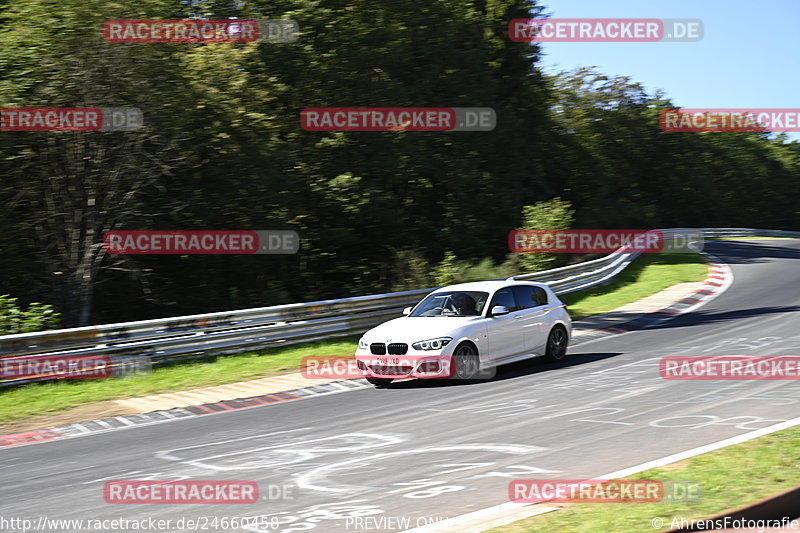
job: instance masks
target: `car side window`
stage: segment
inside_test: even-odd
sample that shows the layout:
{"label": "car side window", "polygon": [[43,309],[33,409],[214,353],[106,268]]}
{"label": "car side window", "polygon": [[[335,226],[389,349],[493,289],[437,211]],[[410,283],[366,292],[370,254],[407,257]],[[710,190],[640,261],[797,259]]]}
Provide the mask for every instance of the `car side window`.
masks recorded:
{"label": "car side window", "polygon": [[508,287],[498,290],[492,298],[492,302],[489,308],[489,313],[494,306],[504,306],[508,308],[511,313],[519,309],[516,303],[514,295],[511,287]]}
{"label": "car side window", "polygon": [[546,305],[549,303],[547,294],[545,290],[539,287],[532,287],[534,294],[534,299],[537,303],[536,304],[537,306]]}
{"label": "car side window", "polygon": [[514,286],[512,289],[518,305],[519,309],[525,309],[535,307],[539,305],[536,300],[536,296],[533,291],[534,287],[530,286]]}
{"label": "car side window", "polygon": [[536,307],[547,304],[548,300],[546,292],[540,287],[520,285],[513,287],[513,292],[516,298],[516,302],[520,309],[524,309]]}

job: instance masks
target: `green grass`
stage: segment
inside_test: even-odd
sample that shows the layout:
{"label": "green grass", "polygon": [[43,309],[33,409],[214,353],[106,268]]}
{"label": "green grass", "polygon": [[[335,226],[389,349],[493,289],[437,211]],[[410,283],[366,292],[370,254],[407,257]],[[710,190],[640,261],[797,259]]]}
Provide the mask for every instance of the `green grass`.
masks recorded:
{"label": "green grass", "polygon": [[[77,380],[25,385],[17,388],[0,390],[0,425],[38,415],[53,414],[74,407],[106,400],[126,398],[230,383],[298,369],[302,357],[310,355],[349,355],[355,353],[358,337],[352,336],[328,341],[266,349],[255,352],[158,367],[150,374],[129,376],[123,379],[99,380]],[[603,312],[637,300],[679,282],[702,280],[707,269],[699,255],[642,255],[610,285],[606,287],[565,296],[564,300],[570,307],[570,312],[574,319]]]}
{"label": "green grass", "polygon": [[490,533],[516,533],[540,531],[561,531],[573,533],[625,533],[633,531],[658,531],[651,526],[655,518],[663,519],[663,531],[668,530],[675,516],[689,520],[705,518],[787,490],[797,485],[796,473],[800,467],[800,427],[795,427],[692,458],[672,466],[645,471],[626,479],[643,479],[704,482],[703,495],[699,502],[685,503],[672,502],[656,503],[600,503],[590,504],[572,503],[560,510],[516,522],[510,525],[491,529]]}
{"label": "green grass", "polygon": [[643,254],[619,275],[607,286],[565,295],[561,299],[568,305],[570,314],[575,321],[595,314],[606,312],[656,293],[677,283],[699,281],[705,279],[707,272],[707,266],[700,256],[695,254]]}
{"label": "green grass", "polygon": [[0,425],[36,415],[51,414],[81,405],[107,400],[118,399],[225,384],[259,378],[298,369],[302,357],[312,355],[349,355],[355,352],[359,336],[350,336],[333,340],[267,349],[249,353],[218,357],[196,362],[167,365],[155,368],[152,373],[133,375],[121,379],[60,381],[26,385],[0,392]]}

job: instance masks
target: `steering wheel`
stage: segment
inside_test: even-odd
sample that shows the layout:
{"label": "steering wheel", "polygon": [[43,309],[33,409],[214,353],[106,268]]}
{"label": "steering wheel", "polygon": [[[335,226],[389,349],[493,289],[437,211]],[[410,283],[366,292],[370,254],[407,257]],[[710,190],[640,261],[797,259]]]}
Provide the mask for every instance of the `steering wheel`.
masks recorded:
{"label": "steering wheel", "polygon": [[460,312],[453,302],[450,302],[445,310],[449,313],[458,314],[460,314]]}

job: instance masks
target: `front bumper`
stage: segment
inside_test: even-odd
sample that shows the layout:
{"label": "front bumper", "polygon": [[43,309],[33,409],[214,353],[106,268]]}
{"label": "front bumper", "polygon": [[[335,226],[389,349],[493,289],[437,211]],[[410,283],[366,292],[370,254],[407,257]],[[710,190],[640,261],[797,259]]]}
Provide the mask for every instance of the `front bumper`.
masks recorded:
{"label": "front bumper", "polygon": [[445,379],[451,377],[451,370],[452,356],[439,354],[411,355],[396,355],[378,356],[370,354],[357,354],[355,356],[359,369],[368,377],[398,379],[412,378],[425,379]]}

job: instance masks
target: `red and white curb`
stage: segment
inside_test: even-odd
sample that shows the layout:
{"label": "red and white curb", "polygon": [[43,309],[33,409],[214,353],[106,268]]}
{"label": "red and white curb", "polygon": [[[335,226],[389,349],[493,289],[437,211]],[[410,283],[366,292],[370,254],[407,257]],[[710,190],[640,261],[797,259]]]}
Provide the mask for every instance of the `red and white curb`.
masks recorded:
{"label": "red and white curb", "polygon": [[734,278],[731,267],[715,258],[715,262],[709,263],[709,273],[702,287],[689,296],[677,302],[668,308],[672,313],[676,309],[675,315],[691,311],[697,308],[720,295],[728,289],[733,282]]}
{"label": "red and white curb", "polygon": [[702,285],[690,295],[674,302],[666,307],[646,314],[630,321],[603,328],[584,334],[577,338],[575,345],[582,344],[612,335],[616,335],[652,327],[679,316],[695,310],[713,300],[724,292],[732,285],[734,277],[730,266],[710,254],[703,252],[710,260],[707,276]]}
{"label": "red and white curb", "polygon": [[43,429],[4,435],[0,435],[0,449],[15,446],[34,444],[141,426],[168,422],[176,420],[224,413],[230,411],[264,406],[316,396],[332,394],[373,387],[364,380],[344,380],[287,391],[185,407],[115,417],[51,427]]}

